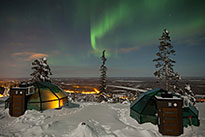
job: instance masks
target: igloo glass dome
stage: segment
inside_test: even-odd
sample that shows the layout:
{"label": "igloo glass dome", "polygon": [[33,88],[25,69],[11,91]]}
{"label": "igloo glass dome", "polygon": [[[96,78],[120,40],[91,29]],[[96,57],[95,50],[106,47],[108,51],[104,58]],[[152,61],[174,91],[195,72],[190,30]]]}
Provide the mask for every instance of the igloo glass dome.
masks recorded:
{"label": "igloo glass dome", "polygon": [[60,88],[58,86],[48,82],[36,82],[32,85],[35,87],[35,91],[34,94],[30,95],[27,99],[27,109],[34,109],[42,111],[43,110],[50,109],[59,108],[65,105],[67,102],[68,101],[67,98],[66,92],[65,92]]}

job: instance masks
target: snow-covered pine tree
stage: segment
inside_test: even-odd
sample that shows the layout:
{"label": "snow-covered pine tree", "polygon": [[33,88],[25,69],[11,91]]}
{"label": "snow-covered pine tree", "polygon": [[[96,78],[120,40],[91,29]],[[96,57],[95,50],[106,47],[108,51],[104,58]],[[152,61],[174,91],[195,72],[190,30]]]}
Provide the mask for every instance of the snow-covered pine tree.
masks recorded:
{"label": "snow-covered pine tree", "polygon": [[155,64],[155,66],[158,70],[153,74],[160,80],[164,79],[165,81],[165,89],[168,90],[170,85],[169,84],[169,80],[170,80],[175,83],[171,83],[175,85],[180,78],[180,77],[176,72],[175,74],[173,67],[175,62],[172,58],[171,60],[170,56],[175,55],[175,50],[174,50],[172,45],[169,42],[171,41],[168,30],[164,29],[164,31],[162,35],[159,40],[160,40],[159,51],[156,53],[157,57],[157,58],[153,60],[153,62],[157,62],[157,64]]}
{"label": "snow-covered pine tree", "polygon": [[50,75],[52,75],[51,70],[48,64],[47,65],[47,61],[46,57],[42,57],[44,58],[37,59],[32,62],[32,69],[35,71],[30,75],[33,76],[31,81],[33,82],[37,81],[50,82],[51,82],[51,80],[49,76]]}
{"label": "snow-covered pine tree", "polygon": [[100,68],[101,74],[100,82],[100,86],[99,89],[101,93],[106,93],[107,92],[106,89],[107,85],[106,84],[106,75],[107,67],[105,65],[106,60],[107,60],[105,56],[105,49],[102,53],[102,58],[101,56],[102,62],[102,64]]}

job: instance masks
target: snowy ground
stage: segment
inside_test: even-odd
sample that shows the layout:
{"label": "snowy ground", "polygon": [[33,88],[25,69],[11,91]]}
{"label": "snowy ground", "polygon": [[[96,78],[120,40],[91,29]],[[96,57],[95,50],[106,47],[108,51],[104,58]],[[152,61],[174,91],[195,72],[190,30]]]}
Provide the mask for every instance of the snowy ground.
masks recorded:
{"label": "snowy ground", "polygon": [[122,89],[134,91],[139,92],[146,92],[147,90],[140,89],[138,88],[134,88],[122,86],[111,85],[107,85],[108,87],[112,87]]}
{"label": "snowy ground", "polygon": [[[59,110],[47,110],[42,113],[34,110],[25,111],[27,112],[22,116],[17,118],[9,116],[7,108],[5,111],[3,102],[1,100],[0,105],[0,136],[7,137],[7,136],[26,137],[159,137],[163,136],[158,132],[158,127],[149,123],[147,123],[140,125],[133,119],[129,115],[129,104],[111,104],[103,103],[105,104],[93,103],[82,103],[63,108]],[[201,137],[205,136],[205,103],[199,103],[197,105],[200,111],[201,127],[186,128],[184,131],[183,137]]]}

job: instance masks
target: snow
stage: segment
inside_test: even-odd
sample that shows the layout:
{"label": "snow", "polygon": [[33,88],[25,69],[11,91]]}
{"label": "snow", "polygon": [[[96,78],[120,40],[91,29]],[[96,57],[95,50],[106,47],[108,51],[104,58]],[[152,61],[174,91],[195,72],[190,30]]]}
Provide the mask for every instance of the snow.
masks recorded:
{"label": "snow", "polygon": [[191,90],[191,86],[188,84],[186,84],[185,86],[185,90],[186,88],[189,92]]}
{"label": "snow", "polygon": [[121,89],[130,90],[138,92],[146,92],[147,90],[140,89],[138,88],[134,88],[122,86],[111,85],[107,85],[107,87],[112,87]]}
{"label": "snow", "polygon": [[[27,110],[23,116],[17,117],[10,117],[9,114],[8,109],[4,109],[4,103],[0,102],[0,136],[29,137],[163,137],[158,131],[158,127],[150,123],[140,124],[135,120],[129,116],[129,112],[130,104],[122,104],[100,103],[81,103],[71,104],[68,106],[66,106],[59,110],[54,109],[41,112],[33,110]],[[201,137],[205,136],[205,103],[200,103],[196,105],[199,109],[200,113],[201,127],[185,128],[182,137],[192,137],[196,136]]]}
{"label": "snow", "polygon": [[162,100],[181,100],[183,99],[175,96],[174,96],[170,98],[166,97],[155,96],[155,98]]}
{"label": "snow", "polygon": [[142,82],[144,81],[134,80],[115,80],[115,82],[119,82],[132,83],[137,83]]}

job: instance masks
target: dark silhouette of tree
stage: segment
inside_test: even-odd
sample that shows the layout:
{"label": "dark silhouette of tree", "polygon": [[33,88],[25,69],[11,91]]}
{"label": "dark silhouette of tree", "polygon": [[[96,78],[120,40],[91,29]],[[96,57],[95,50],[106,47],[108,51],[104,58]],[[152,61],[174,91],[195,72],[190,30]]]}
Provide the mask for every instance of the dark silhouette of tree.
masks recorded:
{"label": "dark silhouette of tree", "polygon": [[100,66],[101,76],[100,81],[100,85],[99,89],[101,93],[106,93],[107,92],[106,89],[107,88],[106,81],[106,76],[107,78],[106,74],[107,68],[105,65],[106,60],[107,60],[105,56],[105,49],[102,53],[102,58],[101,56],[102,61],[102,65]]}
{"label": "dark silhouette of tree", "polygon": [[[168,90],[170,85],[177,84],[177,82],[180,78],[180,76],[176,73],[175,73],[173,68],[175,63],[177,63],[169,56],[175,55],[175,51],[170,43],[171,40],[169,34],[168,30],[164,29],[164,31],[162,35],[159,39],[160,40],[159,51],[156,53],[157,57],[157,58],[152,61],[154,62],[158,62],[155,65],[155,66],[158,70],[154,72],[154,75],[160,80],[164,79],[165,81],[165,89]],[[171,83],[169,84],[169,79]]]}
{"label": "dark silhouette of tree", "polygon": [[32,62],[32,69],[35,71],[30,75],[33,76],[31,81],[33,82],[38,81],[47,82],[51,82],[51,80],[49,76],[50,75],[52,75],[51,70],[48,64],[47,65],[47,61],[46,57],[42,57],[44,58],[37,59]]}
{"label": "dark silhouette of tree", "polygon": [[0,86],[0,94],[3,95],[5,90],[5,88]]}

